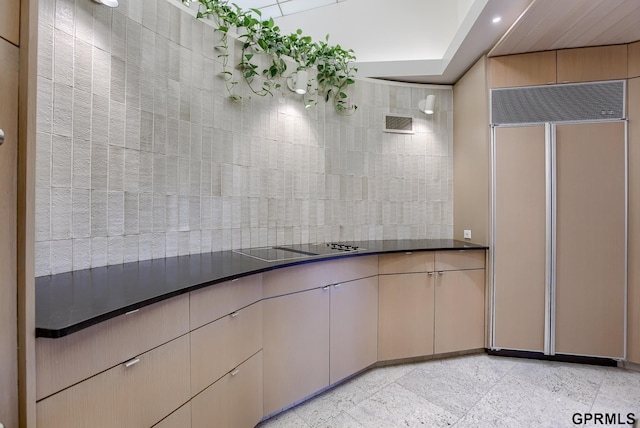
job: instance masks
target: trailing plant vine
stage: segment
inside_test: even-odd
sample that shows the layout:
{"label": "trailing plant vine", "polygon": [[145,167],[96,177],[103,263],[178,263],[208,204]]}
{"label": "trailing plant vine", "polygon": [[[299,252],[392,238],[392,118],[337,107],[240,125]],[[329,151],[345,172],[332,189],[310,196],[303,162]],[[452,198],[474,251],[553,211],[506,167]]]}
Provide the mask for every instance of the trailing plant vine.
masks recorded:
{"label": "trailing plant vine", "polygon": [[[246,11],[226,0],[181,0],[186,4],[198,2],[197,18],[211,17],[215,23],[215,31],[221,32],[221,44],[215,47],[223,66],[222,75],[231,99],[236,102],[242,102],[242,98],[237,91],[233,68],[236,67],[252,93],[260,96],[273,95],[274,90],[280,90],[283,81],[297,71],[312,69],[317,70],[315,86],[312,79],[308,83],[308,92],[303,99],[307,108],[318,102],[308,97],[317,95],[324,98],[325,102],[333,101],[336,111],[341,114],[351,114],[357,109],[356,105],[351,104],[346,91],[349,86],[355,83],[354,77],[357,70],[354,66],[355,56],[353,50],[347,50],[338,45],[330,45],[328,34],[324,41],[315,42],[308,36],[304,35],[300,29],[290,35],[282,35],[273,18],[262,19],[261,11],[257,9]],[[240,44],[239,64],[233,64],[229,47],[230,37],[235,32]],[[295,70],[290,71],[286,59],[291,59],[295,64]],[[260,58],[267,58],[266,65],[260,66]]]}

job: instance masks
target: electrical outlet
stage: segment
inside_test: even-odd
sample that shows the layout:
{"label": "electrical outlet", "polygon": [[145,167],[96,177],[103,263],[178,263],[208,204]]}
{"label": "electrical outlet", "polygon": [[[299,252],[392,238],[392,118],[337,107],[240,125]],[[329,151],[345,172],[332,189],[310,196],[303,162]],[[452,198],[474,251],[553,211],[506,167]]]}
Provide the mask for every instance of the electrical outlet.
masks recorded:
{"label": "electrical outlet", "polygon": [[464,239],[471,239],[471,230],[464,230]]}

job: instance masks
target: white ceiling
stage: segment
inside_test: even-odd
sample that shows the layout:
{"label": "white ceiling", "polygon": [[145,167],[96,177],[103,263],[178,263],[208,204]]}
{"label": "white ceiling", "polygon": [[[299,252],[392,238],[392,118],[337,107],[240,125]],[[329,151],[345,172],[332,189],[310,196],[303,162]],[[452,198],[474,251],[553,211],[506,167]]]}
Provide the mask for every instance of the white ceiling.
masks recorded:
{"label": "white ceiling", "polygon": [[[487,54],[491,56],[583,46],[592,46],[625,43],[640,40],[640,0],[394,0],[345,0],[330,5],[277,18],[276,22],[286,34],[300,29],[317,40],[330,34],[330,42],[355,51],[360,77],[374,77],[408,82],[452,84],[482,55]],[[234,0],[241,7],[246,8],[242,3],[256,0]],[[496,15],[502,18],[498,24],[491,23]]]}

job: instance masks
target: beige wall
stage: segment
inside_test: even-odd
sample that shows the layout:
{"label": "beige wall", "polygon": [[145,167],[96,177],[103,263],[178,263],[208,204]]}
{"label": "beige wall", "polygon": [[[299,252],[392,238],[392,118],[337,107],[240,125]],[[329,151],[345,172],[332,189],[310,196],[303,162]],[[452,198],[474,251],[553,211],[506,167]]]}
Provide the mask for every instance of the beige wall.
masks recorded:
{"label": "beige wall", "polygon": [[487,59],[483,57],[454,85],[453,94],[454,123],[453,127],[454,191],[454,206],[453,231],[454,239],[463,239],[463,231],[469,228],[472,232],[472,243],[489,244],[489,219],[490,205],[489,182],[490,160],[490,139],[488,109],[488,94],[486,82],[487,74]]}

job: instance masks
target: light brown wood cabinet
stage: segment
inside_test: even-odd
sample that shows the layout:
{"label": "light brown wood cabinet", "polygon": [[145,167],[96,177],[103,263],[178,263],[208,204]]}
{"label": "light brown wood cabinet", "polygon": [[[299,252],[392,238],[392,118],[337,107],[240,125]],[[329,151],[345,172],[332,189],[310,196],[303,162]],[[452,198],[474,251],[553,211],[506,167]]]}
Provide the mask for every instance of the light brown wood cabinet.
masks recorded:
{"label": "light brown wood cabinet", "polygon": [[190,293],[190,329],[194,330],[206,324],[230,314],[240,309],[248,306],[262,299],[262,274],[257,274],[203,288]]}
{"label": "light brown wood cabinet", "polygon": [[263,376],[263,368],[262,351],[255,354],[192,399],[192,428],[231,427],[253,427],[262,419],[263,411],[263,386],[262,382]]}
{"label": "light brown wood cabinet", "polygon": [[[401,254],[386,255],[380,256],[380,272],[394,272],[379,277],[379,326],[378,359],[382,361],[416,357],[449,352],[475,349],[484,347],[485,317],[485,251],[428,251],[403,254],[408,260],[404,262],[400,261]],[[417,265],[409,260],[423,260],[422,265],[426,272],[401,274],[400,268]]]}
{"label": "light brown wood cabinet", "polygon": [[552,84],[556,83],[556,51],[539,52],[496,57],[490,58],[489,66],[490,68],[490,87],[495,88],[526,86]]}
{"label": "light brown wood cabinet", "polygon": [[628,54],[628,62],[627,66],[628,70],[627,74],[628,78],[640,77],[640,41],[628,45],[627,56]]}
{"label": "light brown wood cabinet", "polygon": [[218,320],[208,324],[191,332],[191,391],[194,396],[213,383],[254,354],[262,349],[262,302],[257,302],[247,307],[239,309]]}
{"label": "light brown wood cabinet", "polygon": [[434,312],[434,272],[418,273],[383,275],[379,276],[379,295],[378,360],[382,361],[422,356],[433,354]]}
{"label": "light brown wood cabinet", "polygon": [[611,46],[605,46],[569,49],[565,49],[557,51],[557,79],[558,83],[567,83],[622,79],[626,78],[628,73],[627,66],[627,45],[613,45]]}
{"label": "light brown wood cabinet", "polygon": [[37,428],[52,428],[67,427],[88,428],[115,427],[129,428],[150,427],[181,406],[190,399],[189,380],[189,335],[184,335],[148,352],[64,390],[37,403]]}
{"label": "light brown wood cabinet", "polygon": [[[485,300],[485,269],[470,269],[468,270],[439,271],[435,279],[435,311],[434,353],[437,354],[457,351],[484,348],[485,316],[484,304]],[[474,251],[476,253],[484,256],[484,252]]]}
{"label": "light brown wood cabinet", "polygon": [[[2,200],[0,204],[0,271],[0,357],[0,389],[2,396],[0,400],[0,421],[8,426],[18,426],[18,338],[16,321],[18,317],[17,276],[17,224],[18,203],[17,180],[18,148],[18,76],[20,49],[0,38],[0,93],[2,97],[0,104],[0,128],[5,132],[5,142],[0,147],[0,193]],[[17,12],[14,17],[11,8],[19,8],[20,1],[2,1],[0,7],[0,31],[5,30],[6,25],[19,23]]]}
{"label": "light brown wood cabinet", "polygon": [[264,416],[269,415],[328,386],[330,381],[329,370],[329,312],[330,286],[323,287],[264,300],[263,305],[264,316],[263,325],[264,393]]}
{"label": "light brown wood cabinet", "polygon": [[38,338],[36,342],[36,366],[37,374],[36,381],[37,399],[39,400],[132,358],[188,332],[189,308],[189,296],[185,294],[141,309],[132,313],[120,316],[58,339]]}
{"label": "light brown wood cabinet", "polygon": [[378,290],[378,275],[335,285],[331,288],[330,307],[330,384],[337,382],[377,362]]}
{"label": "light brown wood cabinet", "polygon": [[0,4],[0,37],[8,41],[17,46],[19,45],[19,39],[20,31],[19,33],[20,17],[20,1],[2,1]]}

